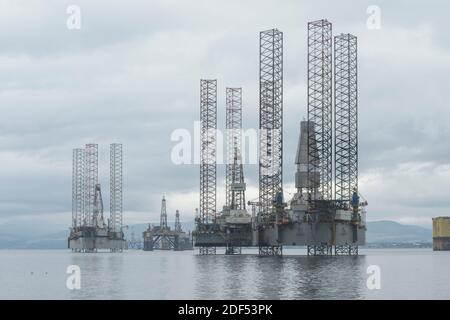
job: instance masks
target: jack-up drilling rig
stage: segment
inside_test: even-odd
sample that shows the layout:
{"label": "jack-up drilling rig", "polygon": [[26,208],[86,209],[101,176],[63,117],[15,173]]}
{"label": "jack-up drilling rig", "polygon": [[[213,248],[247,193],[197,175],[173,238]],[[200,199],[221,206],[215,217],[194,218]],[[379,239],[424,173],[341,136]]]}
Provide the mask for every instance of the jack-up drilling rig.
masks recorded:
{"label": "jack-up drilling rig", "polygon": [[[360,202],[358,190],[357,87],[357,41],[355,35],[341,34],[334,37],[334,79],[333,75],[332,24],[326,20],[308,22],[308,89],[307,120],[300,123],[300,133],[295,160],[297,168],[295,175],[296,192],[288,203],[284,201],[283,186],[283,33],[276,29],[260,32],[260,71],[259,200],[248,204],[253,208],[251,217],[245,210],[245,206],[237,209],[229,194],[233,194],[231,186],[237,182],[229,182],[228,176],[238,176],[238,192],[245,193],[242,170],[239,160],[239,149],[233,153],[233,165],[227,168],[227,201],[221,213],[216,212],[216,165],[215,161],[216,97],[217,82],[211,87],[201,85],[201,150],[200,213],[194,233],[195,246],[200,247],[200,254],[216,254],[216,247],[225,247],[227,254],[241,253],[240,247],[258,246],[260,255],[281,255],[283,246],[305,245],[308,255],[358,255],[358,246],[365,243],[365,207],[368,202]],[[236,223],[231,223],[230,217],[237,217]],[[232,215],[233,210],[238,210],[237,216]]]}
{"label": "jack-up drilling rig", "polygon": [[98,181],[98,144],[87,144],[85,149],[79,148],[73,150],[73,169],[72,192],[72,226],[68,240],[68,247],[75,252],[94,252],[100,250],[121,251],[127,247],[122,228],[122,144],[114,143],[110,145],[110,154],[111,158],[110,173],[111,207],[110,219],[105,224],[101,187]]}
{"label": "jack-up drilling rig", "polygon": [[[246,210],[245,195],[245,187],[241,148],[242,140],[242,88],[227,88],[226,93],[227,162],[226,167],[226,202],[221,213],[217,215],[215,211],[216,187],[215,143],[216,139],[215,133],[216,125],[216,95],[217,84],[216,80],[201,80],[201,126],[202,130],[201,143],[201,150],[200,215],[196,218],[197,228],[193,235],[196,239],[196,246],[200,246],[200,254],[216,254],[216,246],[226,246],[226,254],[241,254],[241,246],[248,246],[252,244],[251,217]],[[204,242],[201,235],[207,235]],[[213,99],[206,99],[202,97],[213,97]]]}

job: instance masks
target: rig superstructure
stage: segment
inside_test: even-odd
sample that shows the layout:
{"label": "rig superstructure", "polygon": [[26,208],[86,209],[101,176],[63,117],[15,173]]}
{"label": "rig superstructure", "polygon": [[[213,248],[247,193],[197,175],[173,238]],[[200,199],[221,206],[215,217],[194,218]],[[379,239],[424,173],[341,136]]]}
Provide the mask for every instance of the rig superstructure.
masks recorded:
{"label": "rig superstructure", "polygon": [[226,247],[225,254],[240,254],[242,247],[258,246],[260,255],[281,255],[283,246],[307,246],[307,255],[358,255],[358,246],[365,244],[365,201],[360,201],[358,190],[358,117],[357,80],[357,38],[350,34],[341,34],[334,37],[334,53],[333,48],[332,24],[326,20],[308,22],[308,58],[307,75],[308,81],[307,120],[300,122],[300,133],[295,160],[297,168],[295,175],[296,192],[288,203],[284,201],[283,188],[283,33],[276,29],[260,32],[259,120],[259,200],[247,202],[252,208],[252,214],[247,213],[245,204],[245,186],[241,156],[240,134],[233,134],[233,128],[240,132],[242,124],[241,113],[242,89],[233,92],[227,88],[227,131],[227,153],[234,160],[226,165],[226,203],[221,212],[216,211],[216,144],[217,114],[217,80],[201,80],[200,91],[201,144],[200,171],[200,211],[193,234],[195,246],[199,247],[200,254],[216,254],[216,247]]}

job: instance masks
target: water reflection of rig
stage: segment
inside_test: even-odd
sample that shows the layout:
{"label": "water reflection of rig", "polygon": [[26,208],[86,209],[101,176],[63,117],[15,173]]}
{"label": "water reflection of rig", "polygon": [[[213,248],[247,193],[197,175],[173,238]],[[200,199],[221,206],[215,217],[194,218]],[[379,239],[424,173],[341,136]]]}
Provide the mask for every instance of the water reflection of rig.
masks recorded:
{"label": "water reflection of rig", "polygon": [[[216,254],[216,247],[225,247],[225,254],[240,254],[242,247],[258,246],[260,255],[281,255],[283,246],[307,246],[307,255],[358,255],[358,246],[365,243],[366,220],[365,211],[366,201],[360,201],[358,189],[357,62],[357,38],[350,34],[341,34],[334,37],[334,52],[332,52],[332,24],[325,19],[308,23],[308,87],[307,120],[300,123],[300,133],[295,160],[297,168],[295,175],[296,192],[288,203],[283,200],[283,174],[283,33],[276,29],[260,32],[259,177],[259,200],[245,202],[245,184],[241,153],[242,135],[242,88],[227,88],[226,97],[227,161],[226,170],[226,202],[221,212],[216,210],[216,144],[217,114],[217,80],[200,80],[200,115],[201,119],[200,210],[193,235],[195,245],[201,254]],[[251,215],[247,210],[246,204],[251,206]]]}

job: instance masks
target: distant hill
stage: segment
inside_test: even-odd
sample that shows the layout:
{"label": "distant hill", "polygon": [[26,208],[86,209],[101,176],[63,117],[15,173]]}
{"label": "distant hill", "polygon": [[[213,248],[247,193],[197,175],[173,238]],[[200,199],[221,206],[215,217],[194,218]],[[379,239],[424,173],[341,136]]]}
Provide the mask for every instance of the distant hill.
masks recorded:
{"label": "distant hill", "polygon": [[423,227],[411,225],[406,225],[391,221],[374,221],[372,222],[368,222],[367,229],[366,239],[368,243],[402,243],[425,242],[432,242],[432,230]]}
{"label": "distant hill", "polygon": [[[401,243],[408,244],[422,242],[432,243],[432,230],[418,226],[401,224],[391,221],[375,221],[373,222],[368,222],[366,238],[368,244],[376,244]],[[5,228],[0,225],[0,249],[63,249],[67,248],[67,239],[69,231],[63,231],[47,234],[29,229],[20,232],[11,227]],[[136,239],[140,239],[144,230],[148,227],[148,224],[134,224],[124,230],[126,239],[130,239],[132,230]],[[194,221],[182,223],[182,229],[188,231],[193,230],[195,226]],[[168,224],[173,227],[174,222]]]}
{"label": "distant hill", "polygon": [[30,234],[26,235],[20,234],[12,234],[0,233],[0,249],[58,249],[67,248],[67,240],[69,231],[61,231],[61,232],[49,234]]}

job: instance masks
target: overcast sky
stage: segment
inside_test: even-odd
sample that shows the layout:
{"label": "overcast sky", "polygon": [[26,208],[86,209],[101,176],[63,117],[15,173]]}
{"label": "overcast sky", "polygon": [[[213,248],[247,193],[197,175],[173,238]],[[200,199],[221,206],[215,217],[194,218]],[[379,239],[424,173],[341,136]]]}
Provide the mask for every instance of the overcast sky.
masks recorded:
{"label": "overcast sky", "polygon": [[[358,37],[359,79],[359,120],[360,192],[368,201],[368,220],[386,219],[429,226],[433,216],[450,214],[450,113],[449,107],[450,41],[448,15],[450,5],[443,1],[400,1],[232,1],[157,0],[125,1],[0,0],[0,223],[22,222],[69,227],[71,218],[71,187],[72,149],[88,143],[99,143],[100,176],[107,212],[109,208],[109,143],[120,142],[124,144],[124,224],[158,221],[161,196],[166,195],[170,221],[176,209],[180,210],[182,220],[191,220],[198,205],[199,165],[174,165],[169,154],[175,143],[170,140],[172,131],[182,128],[192,131],[199,114],[199,78],[218,78],[218,123],[223,129],[225,116],[225,87],[230,86],[243,87],[243,124],[245,128],[258,128],[258,69],[259,31],[276,27],[284,33],[284,178],[287,200],[293,190],[294,167],[293,163],[300,122],[306,115],[306,25],[308,21],[325,18],[332,22],[334,34],[351,32]],[[67,29],[67,6],[77,4],[81,10],[81,30]],[[245,166],[248,188],[247,199],[257,198],[257,166]],[[381,29],[368,29],[368,5],[378,5],[381,11]],[[224,204],[224,166],[218,166],[218,208]]]}

